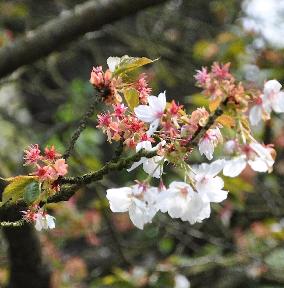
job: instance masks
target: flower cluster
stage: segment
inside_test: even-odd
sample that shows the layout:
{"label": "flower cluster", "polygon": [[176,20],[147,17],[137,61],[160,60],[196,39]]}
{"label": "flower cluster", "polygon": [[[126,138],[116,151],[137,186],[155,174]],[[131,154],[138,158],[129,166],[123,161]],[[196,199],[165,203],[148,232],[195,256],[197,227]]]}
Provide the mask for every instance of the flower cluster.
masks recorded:
{"label": "flower cluster", "polygon": [[151,139],[146,135],[147,127],[144,122],[140,120],[134,115],[130,113],[126,114],[128,108],[123,105],[125,104],[117,104],[113,106],[113,112],[108,111],[107,113],[103,113],[98,115],[98,125],[97,127],[101,129],[107,136],[109,142],[116,141],[123,141],[128,147],[133,148],[140,142],[144,140]]}
{"label": "flower cluster", "polygon": [[209,164],[204,163],[193,168],[191,172],[187,174],[187,182],[173,181],[167,189],[162,183],[159,188],[153,187],[145,182],[136,184],[130,187],[117,188],[107,190],[107,198],[110,203],[110,207],[113,212],[129,212],[129,216],[135,226],[142,229],[146,223],[150,223],[155,215],[159,211],[169,214],[173,218],[179,218],[184,221],[188,221],[192,224],[199,222],[210,216],[210,202],[218,203],[227,198],[227,191],[222,190],[224,185],[223,180],[217,174],[224,168],[223,161],[218,160]]}
{"label": "flower cluster", "polygon": [[[236,80],[229,70],[230,64],[214,63],[210,69],[203,67],[194,77],[208,101],[208,108],[200,107],[188,113],[185,108],[174,100],[167,101],[166,92],[159,93],[158,96],[150,95],[152,91],[148,84],[146,73],[138,74],[134,70],[154,61],[147,58],[124,57],[109,57],[107,61],[108,68],[105,72],[101,66],[92,69],[90,81],[98,93],[100,98],[107,106],[107,110],[98,115],[98,128],[106,134],[109,142],[118,141],[124,146],[123,154],[129,151],[144,152],[143,156],[126,171],[130,172],[141,166],[148,177],[128,187],[107,189],[107,196],[112,212],[127,212],[134,225],[141,229],[154,218],[158,212],[167,213],[173,218],[179,218],[192,224],[202,221],[210,216],[212,203],[219,203],[227,198],[228,191],[224,190],[224,182],[220,174],[230,177],[236,177],[248,166],[258,172],[271,172],[274,163],[275,153],[272,145],[263,145],[254,138],[249,123],[256,124],[262,119],[268,120],[271,112],[284,112],[284,93],[280,91],[282,86],[277,80],[271,80],[265,83],[263,92],[257,89],[251,89]],[[41,200],[58,190],[58,178],[66,174],[68,166],[54,147],[46,148],[43,155],[37,144],[29,147],[25,152],[25,165],[31,165],[35,168],[34,176],[40,184]],[[37,206],[33,206],[30,210],[24,212],[24,219],[35,223],[38,230],[54,227],[54,219]],[[164,176],[164,164],[171,164],[183,173],[183,181],[177,180],[168,184]],[[206,162],[196,165],[189,164],[191,156],[196,149]],[[159,187],[151,186],[152,178],[160,179]],[[216,147],[225,154],[216,159]],[[256,99],[256,105],[251,108],[250,102]]]}
{"label": "flower cluster", "polygon": [[[282,97],[281,86],[276,80],[268,81],[265,85],[263,94],[257,89],[249,90],[240,82],[236,80],[229,70],[230,64],[224,64],[214,63],[210,69],[204,67],[195,74],[197,85],[203,89],[203,94],[208,97],[209,105],[209,111],[203,106],[187,114],[184,107],[175,101],[167,102],[166,93],[161,93],[157,96],[149,95],[151,91],[145,81],[145,74],[141,74],[134,86],[133,78],[129,75],[135,66],[129,64],[133,59],[112,57],[107,62],[117,85],[116,89],[125,103],[113,103],[113,111],[108,111],[98,116],[98,126],[108,137],[108,141],[121,141],[126,147],[125,151],[130,148],[135,148],[136,152],[143,150],[149,153],[155,151],[156,155],[152,157],[143,157],[128,169],[129,173],[141,165],[144,171],[148,174],[147,178],[129,187],[107,189],[107,196],[112,212],[128,212],[133,224],[142,230],[146,223],[150,223],[157,212],[167,213],[173,218],[179,218],[192,224],[202,221],[210,216],[210,202],[219,203],[227,198],[228,191],[223,190],[224,182],[218,174],[222,173],[226,176],[236,177],[244,170],[247,164],[254,170],[260,172],[271,172],[275,156],[275,152],[271,145],[265,146],[260,143],[253,137],[248,121],[249,117],[258,122],[254,106],[249,112],[251,100],[260,97],[261,109],[262,113],[270,114],[271,111],[282,112]],[[165,163],[172,164],[183,171],[184,177],[183,181],[174,181],[165,187],[163,179]],[[210,163],[203,163],[199,165],[189,165],[189,159],[195,148],[210,161],[214,158],[215,149],[218,145],[226,155]],[[121,87],[131,87],[137,91],[129,96]],[[151,178],[160,178],[160,184],[157,188],[151,185]],[[224,126],[232,132],[223,134]],[[217,115],[217,109],[222,112]]]}
{"label": "flower cluster", "polygon": [[[135,60],[137,68],[138,67],[144,64],[139,64],[139,59],[134,58],[127,56],[121,58],[117,57],[109,57],[107,61],[108,69],[104,72],[101,66],[94,67],[91,73],[90,82],[99,93],[104,102],[105,103],[110,105],[113,104],[117,104],[122,102],[122,98],[120,94],[131,89],[137,93],[138,97],[138,101],[142,104],[147,104],[149,96],[152,90],[149,86],[147,81],[147,77],[144,73],[140,74],[138,78],[134,81],[129,82],[129,80],[126,84],[121,75],[126,70],[131,70],[135,68]],[[120,70],[121,73],[119,74],[117,70]]]}
{"label": "flower cluster", "polygon": [[38,144],[30,145],[24,152],[24,165],[30,166],[35,170],[31,174],[33,182],[29,183],[33,187],[26,186],[26,193],[32,196],[27,196],[28,198],[33,204],[27,211],[22,211],[24,220],[28,222],[35,223],[35,227],[39,232],[43,229],[53,229],[55,226],[54,217],[47,214],[44,209],[39,207],[38,204],[42,201],[44,202],[47,198],[60,190],[60,186],[57,182],[58,178],[67,174],[68,170],[68,166],[61,154],[57,152],[54,146],[48,147],[45,148],[43,154],[41,151]]}
{"label": "flower cluster", "polygon": [[23,219],[31,223],[35,223],[35,227],[37,231],[41,231],[43,229],[54,229],[55,227],[55,217],[52,216],[46,213],[43,209],[36,205],[35,205],[26,211],[22,211],[23,215]]}
{"label": "flower cluster", "polygon": [[67,175],[68,170],[68,166],[65,162],[65,159],[61,158],[61,154],[57,152],[53,146],[45,148],[43,156],[37,143],[28,147],[24,152],[25,153],[24,157],[24,161],[25,161],[24,165],[32,165],[35,170],[33,175],[37,176],[40,182],[48,181],[53,182],[61,176]]}

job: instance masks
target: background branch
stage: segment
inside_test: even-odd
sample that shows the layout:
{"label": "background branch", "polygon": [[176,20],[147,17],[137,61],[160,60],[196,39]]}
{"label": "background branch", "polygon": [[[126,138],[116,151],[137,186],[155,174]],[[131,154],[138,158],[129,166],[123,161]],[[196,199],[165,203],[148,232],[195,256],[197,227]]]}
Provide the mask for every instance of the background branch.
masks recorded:
{"label": "background branch", "polygon": [[89,32],[100,29],[104,25],[112,23],[117,20],[121,19],[138,12],[142,9],[162,3],[167,1],[165,0],[105,0],[99,0],[95,1],[88,1],[83,4],[76,6],[73,11],[68,11],[34,30],[27,33],[27,35],[15,41],[0,49],[0,78],[4,77],[24,65],[30,64],[41,58],[46,56],[52,52],[62,48],[62,46]]}

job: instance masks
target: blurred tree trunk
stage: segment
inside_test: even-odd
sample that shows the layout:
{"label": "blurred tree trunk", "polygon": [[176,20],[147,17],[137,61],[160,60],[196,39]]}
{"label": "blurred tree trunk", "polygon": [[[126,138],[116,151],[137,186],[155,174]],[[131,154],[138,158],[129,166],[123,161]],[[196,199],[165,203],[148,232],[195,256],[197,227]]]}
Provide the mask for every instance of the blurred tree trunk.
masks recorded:
{"label": "blurred tree trunk", "polygon": [[25,224],[24,226],[18,227],[7,227],[3,228],[4,235],[9,245],[8,250],[9,259],[10,265],[10,276],[8,288],[25,288],[23,287],[32,288],[50,288],[50,271],[47,266],[43,263],[42,258],[40,244],[39,239],[33,227],[29,224]]}

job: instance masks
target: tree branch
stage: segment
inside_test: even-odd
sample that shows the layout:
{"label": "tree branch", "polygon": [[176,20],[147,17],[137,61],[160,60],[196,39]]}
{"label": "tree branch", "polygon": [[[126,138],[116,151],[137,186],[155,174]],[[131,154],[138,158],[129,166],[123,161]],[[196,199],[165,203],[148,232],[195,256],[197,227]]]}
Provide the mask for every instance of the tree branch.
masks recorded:
{"label": "tree branch", "polygon": [[90,104],[89,108],[84,115],[80,121],[78,126],[72,136],[69,144],[63,156],[64,159],[67,160],[71,154],[74,148],[76,142],[80,136],[80,135],[85,129],[87,125],[88,120],[92,117],[95,111],[96,105],[98,103],[99,99],[99,97],[95,96],[94,97],[91,104]]}
{"label": "tree branch", "polygon": [[37,60],[46,56],[52,52],[62,48],[62,46],[72,41],[88,32],[94,31],[99,29],[103,26],[110,23],[136,13],[145,8],[150,7],[167,1],[165,0],[98,0],[96,1],[92,0],[76,6],[73,11],[68,11],[63,14],[32,31],[28,32],[26,36],[20,38],[0,49],[0,78],[1,78],[11,73],[21,66],[33,63]]}
{"label": "tree branch", "polygon": [[2,228],[6,239],[9,244],[8,252],[10,261],[10,265],[9,288],[25,287],[34,288],[46,288],[50,287],[50,271],[47,266],[43,263],[40,246],[40,243],[33,226],[27,223],[19,227],[8,227]]}

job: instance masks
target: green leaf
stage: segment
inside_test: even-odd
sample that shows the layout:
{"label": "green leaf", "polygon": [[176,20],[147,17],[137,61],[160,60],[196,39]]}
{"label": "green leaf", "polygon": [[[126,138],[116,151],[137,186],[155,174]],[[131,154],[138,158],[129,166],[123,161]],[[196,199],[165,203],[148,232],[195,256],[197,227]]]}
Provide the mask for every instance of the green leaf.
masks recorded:
{"label": "green leaf", "polygon": [[164,238],[159,241],[159,249],[162,253],[166,253],[165,254],[170,252],[173,248],[174,244],[172,239],[168,238]]}
{"label": "green leaf", "polygon": [[122,57],[121,57],[117,64],[113,73],[116,76],[120,75],[143,66],[148,64],[154,62],[155,60],[154,61],[148,58],[144,57],[138,58],[140,57],[130,57],[126,55]]}
{"label": "green leaf", "polygon": [[139,105],[139,92],[134,88],[128,88],[123,91],[124,93],[124,97],[127,103],[131,110],[132,110]]}
{"label": "green leaf", "polygon": [[24,192],[23,196],[24,200],[28,203],[32,203],[33,202],[37,199],[40,194],[40,187],[39,182],[35,181],[34,181],[30,183],[24,188]]}
{"label": "green leaf", "polygon": [[6,181],[10,182],[5,188],[2,196],[2,200],[3,204],[9,201],[10,199],[13,203],[19,199],[23,198],[24,191],[26,186],[35,180],[38,177],[32,176],[26,176],[23,175],[15,177],[6,179]]}

